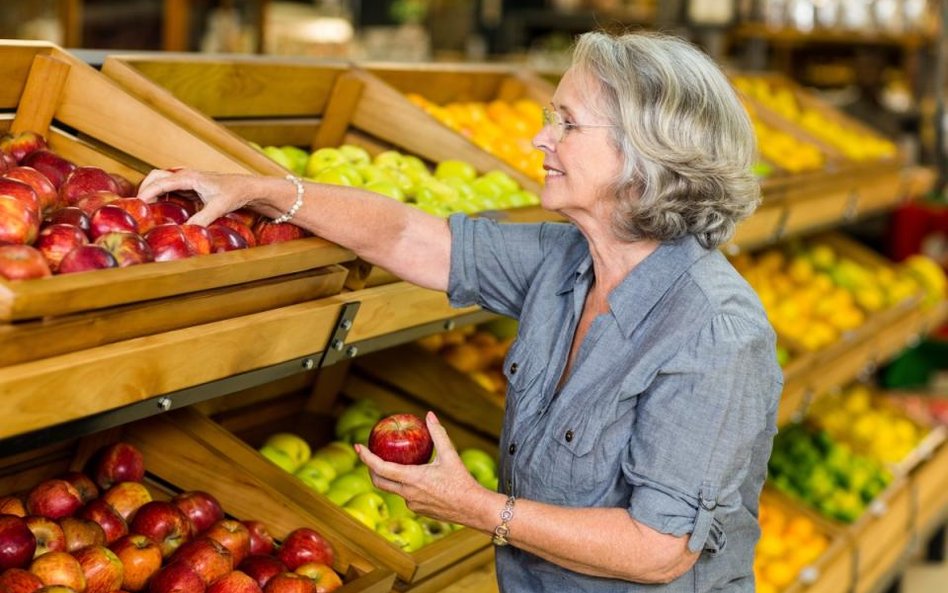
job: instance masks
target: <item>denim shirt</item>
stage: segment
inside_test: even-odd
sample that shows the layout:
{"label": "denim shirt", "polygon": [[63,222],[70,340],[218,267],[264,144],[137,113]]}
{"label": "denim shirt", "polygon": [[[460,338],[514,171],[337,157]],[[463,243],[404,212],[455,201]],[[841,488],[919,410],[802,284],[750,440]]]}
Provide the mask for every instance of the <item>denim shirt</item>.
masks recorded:
{"label": "denim shirt", "polygon": [[[454,214],[450,219],[452,246],[448,294],[453,306],[475,305],[519,320],[518,335],[503,365],[509,383],[500,446],[500,491],[527,499],[563,506],[625,508],[632,518],[660,532],[688,538],[689,549],[702,552],[693,569],[667,585],[647,585],[583,575],[558,566],[511,546],[496,548],[496,568],[502,592],[570,591],[691,593],[712,591],[753,592],[753,553],[759,534],[758,501],[776,428],[776,413],[783,378],[775,356],[775,336],[756,294],[718,251],[704,249],[693,236],[661,245],[643,261],[609,294],[609,312],[596,318],[585,336],[567,381],[556,391],[594,273],[587,241],[572,224],[504,224]],[[516,534],[516,515],[510,525]]]}

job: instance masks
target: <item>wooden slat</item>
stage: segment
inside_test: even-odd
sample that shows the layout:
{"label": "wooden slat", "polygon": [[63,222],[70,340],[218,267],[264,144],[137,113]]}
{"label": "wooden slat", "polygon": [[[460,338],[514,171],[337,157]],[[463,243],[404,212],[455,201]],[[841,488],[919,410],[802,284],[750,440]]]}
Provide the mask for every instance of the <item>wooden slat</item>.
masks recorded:
{"label": "wooden slat", "polygon": [[15,41],[8,40],[4,42],[4,48],[0,62],[0,79],[3,83],[0,87],[0,110],[15,110],[18,106],[28,78],[28,74],[36,55],[48,56],[54,49],[54,45],[43,42]]}
{"label": "wooden slat", "polygon": [[61,100],[61,95],[67,79],[70,66],[61,60],[45,55],[37,55],[34,59],[11,129],[14,134],[30,131],[38,133],[46,137],[53,119],[53,115]]}
{"label": "wooden slat", "polygon": [[365,86],[364,82],[350,73],[346,73],[338,77],[334,86],[321,123],[315,136],[310,144],[312,150],[324,147],[335,147],[342,144],[347,129],[357,108]]}

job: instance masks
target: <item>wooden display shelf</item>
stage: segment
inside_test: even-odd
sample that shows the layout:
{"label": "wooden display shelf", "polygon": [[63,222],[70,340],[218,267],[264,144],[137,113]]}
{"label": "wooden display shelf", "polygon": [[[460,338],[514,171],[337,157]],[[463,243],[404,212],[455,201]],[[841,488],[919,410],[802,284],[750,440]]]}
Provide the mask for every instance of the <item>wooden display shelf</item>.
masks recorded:
{"label": "wooden display shelf", "polygon": [[188,431],[184,424],[179,425],[168,418],[159,417],[133,423],[118,429],[103,431],[78,440],[66,441],[34,450],[28,453],[0,459],[0,493],[23,492],[42,480],[51,478],[69,469],[82,470],[92,454],[104,445],[121,440],[132,444],[142,451],[146,467],[146,484],[156,498],[167,498],[175,493],[190,490],[205,490],[219,500],[226,513],[237,518],[261,520],[279,541],[298,527],[309,527],[323,534],[333,545],[336,556],[334,569],[343,576],[345,584],[339,591],[350,593],[382,593],[390,591],[394,578],[392,571],[381,567],[376,561],[353,548],[348,539],[324,523],[308,509],[295,503],[259,476],[233,464],[199,435]]}
{"label": "wooden display shelf", "polygon": [[[336,531],[344,533],[357,549],[398,574],[398,590],[432,590],[426,579],[435,575],[441,580],[447,575],[455,577],[489,561],[480,554],[491,546],[487,536],[468,529],[460,529],[413,552],[405,552],[364,525],[326,497],[309,488],[294,476],[273,464],[256,451],[271,433],[290,432],[304,437],[314,450],[334,439],[335,415],[353,401],[367,399],[374,401],[383,413],[408,412],[423,415],[427,409],[402,398],[399,394],[351,375],[343,381],[339,392],[320,393],[320,388],[299,392],[272,392],[260,398],[248,393],[242,397],[254,400],[248,406],[219,410],[211,419],[189,409],[175,413],[174,422],[197,434],[226,455],[232,462],[260,477],[298,505],[307,508]],[[496,456],[497,443],[468,430],[445,416],[439,416],[457,447],[477,447]]]}

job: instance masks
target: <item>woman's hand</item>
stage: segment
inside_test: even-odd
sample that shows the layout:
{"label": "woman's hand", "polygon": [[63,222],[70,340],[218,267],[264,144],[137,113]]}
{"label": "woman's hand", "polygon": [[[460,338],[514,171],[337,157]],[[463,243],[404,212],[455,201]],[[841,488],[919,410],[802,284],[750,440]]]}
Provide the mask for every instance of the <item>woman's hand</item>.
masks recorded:
{"label": "woman's hand", "polygon": [[139,185],[138,197],[148,203],[154,202],[160,195],[175,191],[194,191],[204,203],[204,207],[187,222],[205,226],[229,212],[251,204],[253,194],[250,188],[254,187],[255,177],[243,175],[209,173],[186,169],[157,169],[150,172]]}
{"label": "woman's hand", "polygon": [[434,460],[424,465],[403,465],[384,461],[369,451],[366,446],[356,445],[356,449],[361,459],[371,470],[372,480],[376,487],[402,496],[411,510],[436,519],[476,527],[472,523],[476,521],[476,510],[490,501],[491,493],[477,482],[463,464],[445,430],[431,411],[426,416],[426,423],[432,438],[435,450]]}

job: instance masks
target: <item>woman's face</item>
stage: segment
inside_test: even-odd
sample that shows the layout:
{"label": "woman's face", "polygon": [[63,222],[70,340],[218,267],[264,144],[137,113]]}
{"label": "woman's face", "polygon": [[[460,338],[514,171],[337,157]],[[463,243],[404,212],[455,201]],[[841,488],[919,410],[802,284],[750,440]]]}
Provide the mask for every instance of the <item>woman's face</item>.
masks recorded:
{"label": "woman's face", "polygon": [[552,124],[544,126],[534,139],[534,145],[544,152],[545,185],[541,192],[541,203],[547,209],[560,212],[572,219],[582,212],[603,214],[607,204],[601,198],[622,171],[622,157],[611,140],[611,123],[605,120],[600,104],[601,91],[595,79],[571,67],[562,77],[548,109],[555,111],[552,118],[562,121],[562,125]]}

